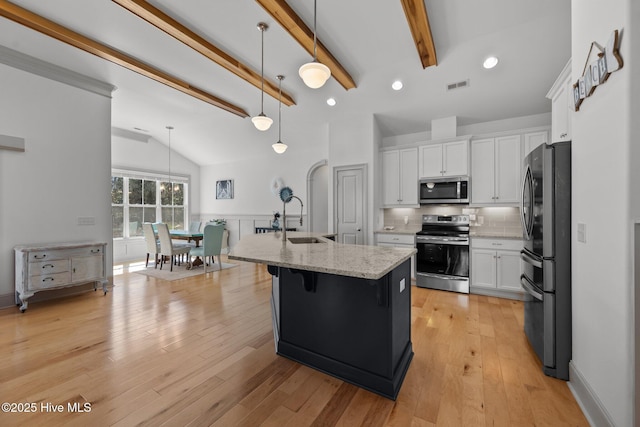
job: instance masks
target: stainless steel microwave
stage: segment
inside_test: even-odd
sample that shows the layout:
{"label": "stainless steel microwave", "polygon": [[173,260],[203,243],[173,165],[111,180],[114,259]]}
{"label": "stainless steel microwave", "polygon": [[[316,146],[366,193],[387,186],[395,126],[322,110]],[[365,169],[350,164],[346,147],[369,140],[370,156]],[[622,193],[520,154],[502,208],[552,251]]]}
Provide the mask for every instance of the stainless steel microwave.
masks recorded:
{"label": "stainless steel microwave", "polygon": [[455,203],[464,204],[469,204],[469,178],[465,176],[460,177],[451,177],[427,179],[421,179],[419,183],[419,194],[420,204],[451,204]]}

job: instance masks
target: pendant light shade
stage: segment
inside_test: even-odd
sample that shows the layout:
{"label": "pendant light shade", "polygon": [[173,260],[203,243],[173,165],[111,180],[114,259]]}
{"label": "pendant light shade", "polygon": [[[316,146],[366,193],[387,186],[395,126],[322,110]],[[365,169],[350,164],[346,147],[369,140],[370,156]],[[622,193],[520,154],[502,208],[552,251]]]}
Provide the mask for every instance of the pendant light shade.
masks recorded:
{"label": "pendant light shade", "polygon": [[273,122],[273,120],[265,115],[263,111],[264,101],[264,33],[268,28],[268,24],[261,22],[257,26],[258,30],[261,31],[261,99],[261,110],[260,114],[252,118],[252,121],[257,130],[264,131],[268,130]]}
{"label": "pendant light shade", "polygon": [[278,141],[271,146],[277,154],[283,154],[286,150],[289,147],[281,141],[281,87],[281,83],[284,78],[284,75],[278,75],[277,78],[279,81],[279,111],[278,120],[279,118],[278,125]]}
{"label": "pendant light shade", "polygon": [[319,62],[313,61],[302,65],[299,69],[299,74],[302,79],[307,86],[313,89],[319,88],[324,85],[331,75],[330,69],[325,65]]}
{"label": "pendant light shade", "polygon": [[265,115],[265,114],[262,113],[257,116],[255,116],[251,119],[253,123],[257,130],[264,131],[268,130],[273,122],[273,120]]}
{"label": "pendant light shade", "polygon": [[314,0],[314,22],[313,29],[314,37],[313,54],[314,56],[313,61],[302,65],[299,69],[299,75],[307,86],[313,89],[321,88],[331,76],[331,72],[328,67],[317,60],[317,54],[316,19],[316,0]]}

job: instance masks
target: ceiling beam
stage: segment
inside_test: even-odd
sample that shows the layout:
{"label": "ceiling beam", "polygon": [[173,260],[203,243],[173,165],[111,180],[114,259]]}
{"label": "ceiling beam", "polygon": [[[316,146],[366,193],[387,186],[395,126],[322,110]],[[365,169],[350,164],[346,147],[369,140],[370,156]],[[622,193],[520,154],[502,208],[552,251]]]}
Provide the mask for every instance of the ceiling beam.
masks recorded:
{"label": "ceiling beam", "polygon": [[221,99],[178,78],[166,73],[122,52],[84,36],[54,22],[5,0],[0,0],[0,15],[6,18],[39,32],[116,64],[145,76],[224,110],[244,118],[248,117],[248,113],[239,107]]}
{"label": "ceiling beam", "polygon": [[402,5],[420,58],[423,68],[437,65],[437,60],[434,42],[432,36],[424,0],[401,0]]}
{"label": "ceiling beam", "polygon": [[[171,17],[152,5],[147,0],[111,0],[195,50],[219,65],[258,88],[261,89],[261,75],[236,59]],[[278,100],[279,96],[278,84],[266,78],[264,78],[264,89],[266,93]],[[282,103],[288,106],[295,105],[294,97],[282,90]]]}
{"label": "ceiling beam", "polygon": [[[255,0],[313,57],[313,41],[314,35],[312,31],[284,0]],[[323,44],[317,38],[316,42],[317,48],[317,60],[331,69],[332,77],[336,80],[347,90],[357,87],[353,79],[346,70]]]}

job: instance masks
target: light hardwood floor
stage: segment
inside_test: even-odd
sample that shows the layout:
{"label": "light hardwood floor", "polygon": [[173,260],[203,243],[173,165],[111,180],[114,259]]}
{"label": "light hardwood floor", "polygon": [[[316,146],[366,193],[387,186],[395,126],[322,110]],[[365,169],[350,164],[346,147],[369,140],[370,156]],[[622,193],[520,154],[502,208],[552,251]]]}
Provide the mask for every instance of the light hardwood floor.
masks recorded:
{"label": "light hardwood floor", "polygon": [[[473,295],[464,295],[412,287],[412,338],[415,354],[397,401],[391,401],[274,354],[269,297],[271,279],[264,266],[232,261],[237,267],[171,282],[127,272],[115,276],[115,288],[105,296],[94,292],[31,304],[24,315],[16,308],[0,309],[0,402],[36,403],[37,413],[0,413],[0,425],[95,426],[187,426],[416,426],[589,426],[565,382],[544,376],[523,332],[523,305],[519,302]],[[90,403],[91,412],[69,413],[67,403]],[[41,404],[63,405],[63,412],[43,412]]]}

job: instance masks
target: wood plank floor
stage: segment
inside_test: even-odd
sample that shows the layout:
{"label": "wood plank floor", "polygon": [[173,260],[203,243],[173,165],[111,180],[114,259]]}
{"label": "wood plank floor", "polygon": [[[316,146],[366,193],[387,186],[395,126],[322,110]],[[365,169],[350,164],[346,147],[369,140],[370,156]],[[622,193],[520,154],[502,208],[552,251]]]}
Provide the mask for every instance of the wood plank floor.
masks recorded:
{"label": "wood plank floor", "polygon": [[[544,376],[523,333],[523,303],[509,300],[412,288],[412,338],[415,354],[397,401],[391,401],[274,354],[269,297],[271,279],[264,266],[232,261],[239,266],[171,282],[125,271],[115,276],[115,288],[105,296],[93,292],[32,304],[24,315],[16,308],[0,309],[0,402],[35,403],[36,413],[0,413],[0,426],[137,426],[418,426],[589,426],[565,382]],[[90,404],[90,412],[70,413],[67,404]],[[63,412],[45,412],[46,404],[63,405]]]}

